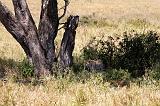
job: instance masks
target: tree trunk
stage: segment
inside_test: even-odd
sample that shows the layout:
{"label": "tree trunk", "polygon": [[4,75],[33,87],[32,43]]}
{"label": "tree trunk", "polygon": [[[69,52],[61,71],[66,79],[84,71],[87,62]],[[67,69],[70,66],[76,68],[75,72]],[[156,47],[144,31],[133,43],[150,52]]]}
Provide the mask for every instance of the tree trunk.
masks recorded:
{"label": "tree trunk", "polygon": [[[39,77],[40,76],[50,75],[51,73],[51,69],[53,64],[56,59],[54,41],[57,35],[59,23],[58,10],[57,4],[57,0],[42,0],[41,12],[39,26],[37,30],[37,28],[31,14],[27,4],[25,0],[12,0],[14,7],[14,9],[15,15],[14,15],[9,11],[7,7],[3,5],[0,0],[0,22],[4,25],[7,30],[17,41],[20,44],[31,63],[33,63],[34,67],[35,75]],[[61,46],[62,46],[60,50],[60,62],[65,66],[69,66],[71,65],[73,60],[72,58],[72,54],[74,47],[75,37],[76,31],[75,31],[78,25],[79,17],[77,16],[70,16],[67,21],[64,35]],[[66,11],[66,6],[65,9]]]}
{"label": "tree trunk", "polygon": [[22,27],[25,32],[25,34],[26,42],[28,43],[28,47],[30,52],[30,55],[26,57],[30,57],[32,58],[32,62],[35,68],[35,72],[36,76],[44,75],[48,75],[50,74],[49,69],[50,66],[47,63],[47,61],[45,57],[45,52],[42,47],[38,37],[38,31],[36,27],[35,23],[30,12],[28,8],[28,6],[26,2],[26,0],[12,0],[13,2],[15,14],[15,16],[17,20],[18,21],[19,21]]}
{"label": "tree trunk", "polygon": [[60,52],[59,56],[60,54],[60,62],[63,67],[70,67],[73,63],[73,58],[72,54],[74,49],[75,41],[76,29],[78,25],[79,20],[79,16],[70,16],[67,20],[65,27],[65,30],[61,44]]}
{"label": "tree trunk", "polygon": [[38,31],[38,35],[39,33],[38,37],[42,46],[42,47],[45,52],[45,57],[47,60],[47,62],[49,66],[50,69],[53,63],[56,59],[55,50],[54,41],[57,35],[59,23],[58,15],[57,0],[42,0],[42,4],[41,9],[42,7],[41,13],[39,26]]}

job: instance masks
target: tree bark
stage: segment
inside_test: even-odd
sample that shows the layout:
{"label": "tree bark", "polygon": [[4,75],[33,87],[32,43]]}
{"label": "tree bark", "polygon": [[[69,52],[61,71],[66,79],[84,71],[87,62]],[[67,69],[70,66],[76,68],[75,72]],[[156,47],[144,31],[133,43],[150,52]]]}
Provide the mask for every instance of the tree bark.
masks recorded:
{"label": "tree bark", "polygon": [[2,4],[0,0],[0,21],[4,26],[6,29],[15,39],[21,46],[24,50],[26,54],[30,55],[30,52],[28,47],[28,43],[25,36],[26,34],[24,30],[21,25],[11,12],[9,11],[7,7]]}
{"label": "tree bark", "polygon": [[[26,54],[31,63],[33,63],[34,67],[35,74],[37,77],[41,76],[50,75],[52,66],[55,61],[57,57],[56,58],[55,50],[54,41],[57,35],[60,17],[59,19],[58,14],[57,0],[42,0],[41,12],[39,26],[37,30],[37,28],[34,21],[27,4],[25,0],[12,0],[14,8],[15,15],[12,14],[7,7],[3,5],[0,0],[0,21],[11,35],[14,37],[21,46]],[[74,48],[75,40],[76,29],[78,25],[79,17],[77,16],[70,16],[67,21],[66,24],[64,36],[61,44],[60,53],[60,62],[66,67],[71,66],[71,65],[73,61],[72,53]]]}
{"label": "tree bark", "polygon": [[57,0],[42,0],[42,4],[41,8],[42,8],[40,17],[40,21],[38,31],[39,36],[38,34],[38,36],[44,51],[45,51],[45,56],[47,60],[47,62],[49,66],[49,68],[51,68],[53,63],[56,59],[55,50],[54,41],[56,37],[58,30],[59,22],[58,17],[58,13]]}
{"label": "tree bark", "polygon": [[43,75],[48,75],[50,73],[46,61],[43,49],[42,48],[40,42],[38,38],[38,33],[36,32],[38,32],[34,21],[30,12],[28,6],[26,2],[26,0],[12,0],[14,6],[15,16],[20,23],[22,27],[25,31],[26,34],[25,37],[28,43],[28,47],[30,52],[30,56],[28,57],[32,58],[32,62],[35,67],[35,71],[34,69],[36,75],[38,76]]}
{"label": "tree bark", "polygon": [[51,66],[48,62],[45,55],[46,52],[43,48],[39,39],[38,31],[36,27],[35,23],[31,15],[27,5],[26,0],[12,0],[14,6],[15,16],[10,12],[6,6],[4,6],[0,1],[0,20],[10,34],[17,40],[24,50],[28,58],[31,58],[32,62],[34,66],[35,75],[39,77],[40,76],[50,75]]}
{"label": "tree bark", "polygon": [[78,27],[79,17],[80,16],[70,16],[67,20],[65,28],[65,30],[61,44],[60,52],[59,56],[60,54],[60,62],[63,67],[70,67],[73,63],[73,58],[72,54],[74,49],[75,42],[76,28]]}

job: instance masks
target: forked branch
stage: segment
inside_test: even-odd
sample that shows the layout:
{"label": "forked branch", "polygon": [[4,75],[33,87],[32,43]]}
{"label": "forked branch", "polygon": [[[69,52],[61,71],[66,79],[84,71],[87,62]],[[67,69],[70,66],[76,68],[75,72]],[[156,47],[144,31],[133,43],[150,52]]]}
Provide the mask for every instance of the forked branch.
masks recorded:
{"label": "forked branch", "polygon": [[25,36],[26,35],[25,31],[22,27],[22,26],[19,22],[14,16],[11,12],[6,6],[1,3],[1,0],[0,2],[0,21],[4,26],[9,33],[15,38],[18,43],[19,41],[19,43],[24,50],[26,54],[26,55],[30,56],[30,51],[28,47],[28,43]]}
{"label": "forked branch", "polygon": [[15,14],[16,17],[18,21],[20,21],[21,24],[26,31],[26,32],[30,31],[28,30],[31,29],[32,26],[32,32],[33,30],[36,34],[37,30],[37,29],[34,21],[29,9],[27,4],[26,1],[27,0],[12,0],[14,8]]}
{"label": "forked branch", "polygon": [[0,2],[0,20],[3,25],[4,25],[7,30],[8,31],[13,35],[16,40],[18,40],[22,38],[23,36],[21,35],[24,35],[24,32],[20,32],[18,33],[23,33],[18,35],[17,36],[18,30],[22,30],[23,31],[20,26],[21,26],[14,16],[11,12],[6,6],[1,3],[1,0]]}
{"label": "forked branch", "polygon": [[67,8],[69,4],[69,1],[68,0],[64,0],[64,4],[66,4],[61,8],[58,10],[64,9],[63,13],[59,18],[60,21],[65,15],[67,11]]}

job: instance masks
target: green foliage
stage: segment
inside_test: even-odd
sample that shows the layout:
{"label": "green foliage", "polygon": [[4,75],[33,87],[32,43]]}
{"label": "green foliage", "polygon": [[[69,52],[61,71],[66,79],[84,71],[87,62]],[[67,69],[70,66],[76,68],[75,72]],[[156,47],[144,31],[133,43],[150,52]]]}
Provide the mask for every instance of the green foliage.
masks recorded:
{"label": "green foliage", "polygon": [[119,37],[114,38],[110,36],[109,36],[107,40],[101,39],[99,39],[93,38],[85,48],[84,46],[83,52],[83,56],[84,60],[92,60],[101,59],[106,66],[107,68],[124,69],[129,71],[133,77],[139,77],[145,74],[145,69],[149,69],[153,67],[155,64],[159,62],[160,58],[160,44],[158,41],[158,34],[152,31],[149,32],[144,34],[139,34],[134,32],[130,33],[125,32],[123,35],[122,39],[118,38]]}
{"label": "green foliage", "polygon": [[11,68],[16,68],[17,66],[17,62],[16,61],[12,59],[8,59],[4,58],[5,59],[0,58],[0,66]]}
{"label": "green foliage", "polygon": [[20,72],[22,76],[26,78],[29,77],[33,76],[34,74],[33,67],[34,69],[33,65],[30,64],[27,59],[24,59],[19,65]]}
{"label": "green foliage", "polygon": [[132,72],[133,76],[137,76],[135,75],[140,74],[140,76],[144,73],[143,71],[148,68],[152,68],[155,64],[155,63],[159,62],[160,58],[160,43],[158,41],[158,37],[157,33],[151,32],[146,33],[148,34],[134,34],[134,36],[128,36],[126,32],[124,35],[124,38],[120,44],[120,50],[119,48],[120,54],[118,54],[118,60],[116,64],[118,68],[119,67],[123,69],[127,69],[126,68],[131,72]]}
{"label": "green foliage", "polygon": [[156,64],[152,70],[147,74],[149,74],[149,78],[150,76],[152,80],[153,79],[159,80],[160,78],[160,64],[158,64],[160,63]]}
{"label": "green foliage", "polygon": [[116,70],[118,69],[114,69],[110,70],[107,70],[107,72],[105,72],[105,76],[106,80],[123,80],[130,79],[130,75],[127,70],[121,70],[123,69]]}

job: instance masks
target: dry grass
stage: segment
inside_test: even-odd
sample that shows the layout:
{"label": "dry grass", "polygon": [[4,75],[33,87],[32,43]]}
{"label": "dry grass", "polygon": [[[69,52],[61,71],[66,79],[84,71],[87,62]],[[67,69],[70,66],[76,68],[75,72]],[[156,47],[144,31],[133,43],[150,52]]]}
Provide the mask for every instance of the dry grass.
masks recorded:
{"label": "dry grass", "polygon": [[[160,91],[159,86],[155,86],[154,84],[148,85],[138,86],[134,83],[128,88],[125,87],[121,88],[114,88],[110,87],[109,83],[101,84],[96,85],[96,78],[94,78],[84,84],[77,82],[71,82],[64,79],[59,79],[45,80],[44,84],[34,86],[31,84],[26,85],[13,82],[11,77],[9,82],[0,81],[0,105],[5,106],[15,105],[20,106],[55,106],[53,105],[62,106],[81,106],[85,105],[90,106],[160,106]],[[85,17],[89,17],[89,24],[80,24],[77,33],[75,51],[75,55],[80,54],[80,50],[87,44],[91,37],[97,36],[120,35],[125,31],[135,30],[139,32],[150,30],[154,30],[160,32],[160,0],[71,0],[71,3],[67,12],[67,15],[71,14],[75,15],[78,14],[81,18],[81,23],[83,23]],[[0,57],[8,59],[21,60],[24,58],[24,54],[18,43],[13,39],[7,31],[0,24]],[[36,24],[38,24],[40,8],[40,0],[27,0],[32,13],[35,20]],[[11,0],[0,0],[4,3],[13,11]],[[64,31],[60,31],[58,36],[56,40],[59,42]],[[62,4],[62,0],[58,0],[60,1],[59,6],[63,5]],[[100,24],[93,24],[95,20]]]}
{"label": "dry grass", "polygon": [[109,83],[99,83],[98,79],[93,79],[86,82],[85,84],[72,82],[66,79],[58,79],[60,80],[55,79],[45,80],[43,84],[35,86],[31,84],[26,85],[22,84],[15,83],[12,81],[6,82],[6,83],[1,81],[0,84],[0,105],[3,106],[159,106],[160,104],[160,93],[159,86],[156,86],[152,84],[151,85],[147,85],[137,86],[136,84],[132,83],[128,89],[128,87],[124,87],[118,88],[110,87]]}

